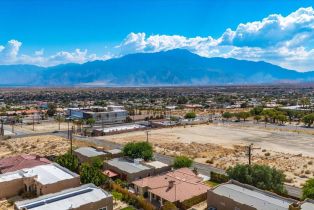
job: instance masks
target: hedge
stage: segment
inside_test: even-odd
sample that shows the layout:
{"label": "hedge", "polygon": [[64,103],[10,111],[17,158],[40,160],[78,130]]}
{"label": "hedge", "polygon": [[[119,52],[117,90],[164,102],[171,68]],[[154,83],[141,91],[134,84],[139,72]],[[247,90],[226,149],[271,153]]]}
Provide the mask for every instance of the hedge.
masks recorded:
{"label": "hedge", "polygon": [[207,198],[207,193],[202,194],[197,196],[195,196],[178,204],[178,207],[181,209],[188,209],[195,205],[200,203],[206,200]]}
{"label": "hedge", "polygon": [[229,177],[223,174],[221,174],[211,171],[211,176],[210,174],[211,180],[211,181],[219,183],[224,183],[229,181]]}

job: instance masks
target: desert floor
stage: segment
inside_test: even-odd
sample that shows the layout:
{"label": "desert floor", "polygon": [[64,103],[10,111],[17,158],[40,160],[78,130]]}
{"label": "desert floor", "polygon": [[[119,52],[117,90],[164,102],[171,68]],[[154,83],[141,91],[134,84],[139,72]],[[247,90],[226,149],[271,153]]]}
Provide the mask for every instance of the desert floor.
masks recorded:
{"label": "desert floor", "polygon": [[[173,156],[182,154],[190,156],[199,162],[210,164],[219,168],[226,169],[230,166],[240,163],[248,163],[247,150],[247,146],[252,143],[254,144],[253,157],[253,162],[273,166],[284,171],[287,176],[286,181],[292,185],[299,186],[303,184],[309,177],[313,177],[314,173],[314,136],[309,134],[258,128],[241,127],[232,125],[225,126],[211,125],[200,125],[196,126],[192,126],[168,128],[152,130],[149,133],[149,141],[153,144],[156,151]],[[146,134],[143,130],[142,131],[134,132],[96,138],[110,140],[115,142],[124,143],[131,141],[139,141],[146,140]]]}

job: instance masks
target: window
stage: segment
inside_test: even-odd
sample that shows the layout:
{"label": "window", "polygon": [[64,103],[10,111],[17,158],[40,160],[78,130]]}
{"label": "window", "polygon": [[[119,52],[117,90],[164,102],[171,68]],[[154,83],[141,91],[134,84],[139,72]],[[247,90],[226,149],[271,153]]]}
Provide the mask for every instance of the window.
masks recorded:
{"label": "window", "polygon": [[107,207],[103,207],[98,210],[107,210]]}

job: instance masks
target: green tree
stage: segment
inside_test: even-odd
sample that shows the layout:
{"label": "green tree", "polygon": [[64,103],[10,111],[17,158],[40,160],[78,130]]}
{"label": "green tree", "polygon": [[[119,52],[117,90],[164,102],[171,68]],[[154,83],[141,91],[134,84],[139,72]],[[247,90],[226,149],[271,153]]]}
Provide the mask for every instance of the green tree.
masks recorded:
{"label": "green tree", "polygon": [[277,117],[278,121],[282,124],[284,124],[287,120],[287,119],[286,115],[283,114],[279,114]]}
{"label": "green tree", "polygon": [[151,160],[153,156],[153,150],[152,145],[147,142],[132,142],[128,143],[124,146],[123,151],[124,155],[129,157],[132,158],[142,158],[145,160]]}
{"label": "green tree", "polygon": [[228,120],[233,117],[233,114],[229,112],[224,112],[222,115],[222,117]]}
{"label": "green tree", "polygon": [[189,112],[185,114],[185,118],[188,119],[192,119],[196,118],[196,116],[195,112]]}
{"label": "green tree", "polygon": [[114,200],[115,200],[115,202],[118,200],[122,200],[123,196],[123,194],[114,190],[114,191],[111,192],[112,195]]}
{"label": "green tree", "polygon": [[61,155],[57,157],[55,162],[64,167],[72,171],[77,172],[79,167],[79,161],[77,157],[69,152],[68,152],[63,155]]}
{"label": "green tree", "polygon": [[81,181],[83,184],[92,183],[98,186],[105,184],[108,180],[108,177],[104,175],[100,169],[93,166],[87,163],[83,163],[80,168],[80,175]]}
{"label": "green tree", "polygon": [[91,160],[91,165],[96,168],[101,169],[102,169],[103,165],[103,159],[99,157],[93,157]]}
{"label": "green tree", "polygon": [[185,156],[177,156],[174,161],[174,168],[179,169],[177,168],[191,167],[191,166],[193,162],[191,159]]}
{"label": "green tree", "polygon": [[255,115],[254,117],[254,121],[255,119],[257,123],[261,120],[262,117],[259,115]]}
{"label": "green tree", "polygon": [[89,118],[86,120],[86,125],[87,123],[90,127],[94,127],[93,126],[95,123],[96,122],[94,118]]}
{"label": "green tree", "polygon": [[52,117],[53,116],[55,115],[57,108],[57,106],[53,103],[48,103],[48,107],[47,112],[48,116]]}
{"label": "green tree", "polygon": [[311,127],[311,126],[314,122],[314,113],[310,113],[312,114],[305,115],[302,119],[302,120],[306,126]]}
{"label": "green tree", "polygon": [[265,165],[243,165],[239,164],[234,167],[230,167],[227,171],[227,173],[230,179],[233,179],[246,184],[252,185],[256,187],[264,190],[273,191],[273,192],[282,194],[287,192],[285,191],[284,184],[285,176],[283,172]]}
{"label": "green tree", "polygon": [[254,107],[254,108],[250,110],[250,114],[253,116],[261,115],[261,114],[263,111],[263,107],[261,106],[256,106],[258,107]]}
{"label": "green tree", "polygon": [[302,189],[303,193],[302,198],[305,199],[307,198],[314,199],[314,178],[307,180]]}

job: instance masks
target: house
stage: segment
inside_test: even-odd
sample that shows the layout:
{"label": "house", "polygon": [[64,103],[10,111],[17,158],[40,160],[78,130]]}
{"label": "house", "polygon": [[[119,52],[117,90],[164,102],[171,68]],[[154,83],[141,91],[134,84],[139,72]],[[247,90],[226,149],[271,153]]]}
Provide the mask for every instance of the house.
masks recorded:
{"label": "house", "polygon": [[109,159],[119,157],[123,156],[122,155],[122,151],[119,149],[106,150],[102,150],[91,147],[81,147],[73,151],[76,156],[78,157],[81,163],[83,162],[87,162],[91,161],[92,158],[97,157],[101,158],[102,159]]}
{"label": "house", "polygon": [[22,169],[17,171],[5,173],[0,175],[0,189],[7,189],[5,190],[0,190],[0,198],[6,198],[18,195],[24,192],[31,193],[38,196],[41,195],[57,192],[61,190],[69,188],[76,187],[80,185],[80,177],[76,174],[61,166],[55,163],[50,163],[52,164],[41,165],[30,168]]}
{"label": "house", "polygon": [[19,201],[15,203],[15,210],[66,210],[70,209],[77,210],[113,210],[113,200],[112,195],[103,189],[99,188],[92,184],[87,184],[79,187],[67,189],[59,192],[41,196],[37,198],[23,201]]}
{"label": "house", "polygon": [[115,174],[118,174],[118,177],[129,182],[130,183],[135,180],[154,175],[168,171],[172,168],[168,165],[158,161],[145,161],[142,159],[132,159],[125,157],[121,157],[119,158],[115,158],[104,162],[104,169],[106,174],[110,174],[110,175],[114,174],[117,177]]}
{"label": "house", "polygon": [[81,163],[84,162],[88,162],[93,158],[98,157],[102,159],[104,159],[106,155],[106,153],[104,151],[98,150],[92,147],[81,147],[73,151],[73,152],[78,158]]}
{"label": "house", "polygon": [[41,165],[49,164],[51,163],[48,159],[35,155],[29,155],[23,154],[25,155],[19,155],[11,157],[0,159],[0,174],[10,172],[16,171],[22,169],[29,168]]}
{"label": "house", "polygon": [[219,210],[267,210],[299,210],[300,208],[296,201],[292,199],[282,197],[273,193],[266,191],[264,191],[249,185],[243,184],[233,180],[228,182],[220,185],[208,191],[207,196],[207,200],[208,208],[211,208]]}
{"label": "house", "polygon": [[129,182],[130,183],[135,180],[150,176],[154,173],[154,169],[150,167],[146,166],[142,164],[141,163],[142,160],[137,159],[133,160],[127,158],[121,157],[123,158],[115,158],[104,162],[104,170],[108,170],[119,175],[120,178]]}
{"label": "house", "polygon": [[166,201],[174,203],[178,205],[183,202],[196,196],[201,196],[206,201],[206,194],[209,189],[209,187],[201,182],[203,179],[196,174],[189,168],[182,168],[176,170],[170,171],[166,173],[155,176],[143,178],[132,182],[134,186],[135,192],[141,195],[147,195],[151,201],[157,201],[160,203],[161,207]]}

